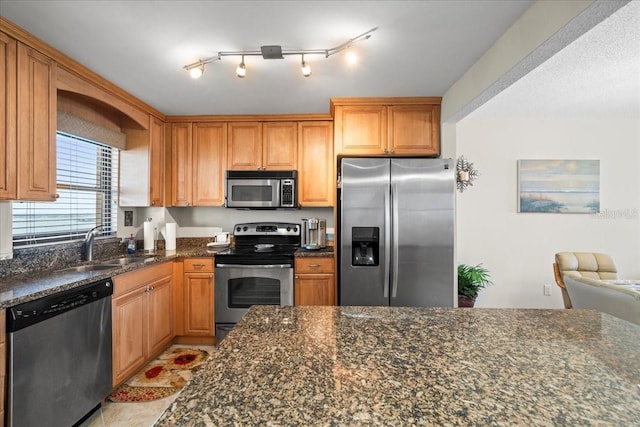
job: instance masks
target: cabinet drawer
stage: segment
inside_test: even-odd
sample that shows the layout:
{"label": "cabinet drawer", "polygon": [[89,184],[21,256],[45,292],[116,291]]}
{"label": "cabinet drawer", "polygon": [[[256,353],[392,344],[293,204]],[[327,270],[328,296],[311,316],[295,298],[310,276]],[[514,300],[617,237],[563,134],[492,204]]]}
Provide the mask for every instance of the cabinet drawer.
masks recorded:
{"label": "cabinet drawer", "polygon": [[113,277],[114,287],[114,296],[122,295],[133,290],[146,285],[163,277],[169,276],[173,274],[173,262],[169,261],[161,264],[156,264],[138,269],[133,271],[118,275]]}
{"label": "cabinet drawer", "polygon": [[213,272],[213,258],[190,258],[188,259],[184,259],[183,264],[184,272]]}
{"label": "cabinet drawer", "polygon": [[299,257],[295,259],[295,274],[316,273],[329,273],[334,274],[334,259],[331,257]]}

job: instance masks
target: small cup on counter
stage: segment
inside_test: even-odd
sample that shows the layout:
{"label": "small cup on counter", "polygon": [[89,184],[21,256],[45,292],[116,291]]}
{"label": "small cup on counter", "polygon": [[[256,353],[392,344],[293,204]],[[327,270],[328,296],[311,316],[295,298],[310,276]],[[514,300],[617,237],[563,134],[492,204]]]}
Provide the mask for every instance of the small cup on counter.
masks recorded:
{"label": "small cup on counter", "polygon": [[223,232],[216,234],[214,237],[214,241],[217,243],[225,243],[229,242],[229,232]]}

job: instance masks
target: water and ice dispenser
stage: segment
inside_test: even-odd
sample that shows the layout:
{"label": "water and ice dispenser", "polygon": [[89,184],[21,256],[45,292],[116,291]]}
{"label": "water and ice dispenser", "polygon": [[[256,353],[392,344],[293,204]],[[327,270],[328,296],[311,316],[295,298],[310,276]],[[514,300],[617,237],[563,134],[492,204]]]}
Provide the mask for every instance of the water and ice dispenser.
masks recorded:
{"label": "water and ice dispenser", "polygon": [[352,227],[352,266],[379,266],[379,253],[380,249],[379,234],[379,227]]}

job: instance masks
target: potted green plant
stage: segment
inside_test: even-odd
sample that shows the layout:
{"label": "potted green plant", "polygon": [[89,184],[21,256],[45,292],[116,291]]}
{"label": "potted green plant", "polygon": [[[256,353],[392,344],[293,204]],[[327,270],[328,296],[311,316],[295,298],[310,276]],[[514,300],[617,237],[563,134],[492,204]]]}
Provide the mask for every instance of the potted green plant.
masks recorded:
{"label": "potted green plant", "polygon": [[477,296],[480,290],[491,284],[489,271],[480,264],[473,266],[465,264],[460,264],[458,267],[458,307],[473,307]]}

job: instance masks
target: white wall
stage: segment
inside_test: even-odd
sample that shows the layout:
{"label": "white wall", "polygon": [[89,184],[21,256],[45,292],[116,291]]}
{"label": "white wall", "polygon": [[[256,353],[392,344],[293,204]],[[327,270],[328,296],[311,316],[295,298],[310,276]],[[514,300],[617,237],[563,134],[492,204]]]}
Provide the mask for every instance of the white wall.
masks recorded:
{"label": "white wall", "polygon": [[[491,271],[494,285],[480,292],[476,307],[563,308],[560,290],[555,284],[552,267],[555,252],[564,251],[596,251],[610,254],[616,262],[622,278],[640,278],[640,143],[640,125],[637,120],[612,119],[608,120],[525,120],[506,118],[475,118],[473,113],[456,125],[456,152],[472,162],[481,175],[473,186],[457,196],[457,258],[460,263],[474,264],[481,263]],[[569,214],[517,213],[517,159],[600,159],[600,214]],[[551,284],[552,296],[543,296],[543,284]]]}

